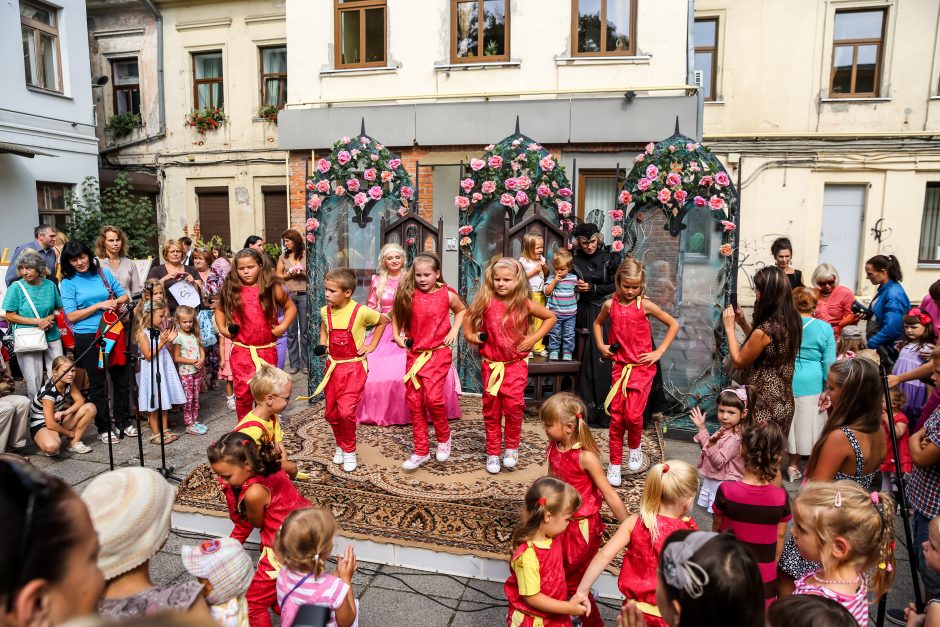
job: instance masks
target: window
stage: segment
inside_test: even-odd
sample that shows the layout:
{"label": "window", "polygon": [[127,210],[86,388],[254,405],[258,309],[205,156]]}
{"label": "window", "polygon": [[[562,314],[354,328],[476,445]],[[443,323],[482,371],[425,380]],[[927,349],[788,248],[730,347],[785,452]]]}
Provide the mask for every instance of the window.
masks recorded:
{"label": "window", "polygon": [[214,236],[219,236],[224,244],[231,245],[231,236],[228,187],[224,186],[217,187],[199,187],[195,189],[197,197],[199,223],[201,236],[206,242]]}
{"label": "window", "polygon": [[194,98],[194,108],[198,109],[215,108],[223,108],[224,104],[223,75],[223,59],[221,51],[193,54]]}
{"label": "window", "polygon": [[139,70],[137,59],[113,60],[111,64],[114,101],[114,114],[130,113],[139,115],[141,111],[140,102]]}
{"label": "window", "polygon": [[47,224],[55,226],[59,230],[66,230],[70,211],[68,204],[72,186],[64,184],[37,182],[37,204],[40,224]]}
{"label": "window", "polygon": [[716,90],[718,23],[718,18],[695,19],[694,28],[694,65],[696,73],[701,73],[701,84],[704,100],[709,101],[716,101]]}
{"label": "window", "polygon": [[272,105],[282,109],[286,103],[287,89],[287,51],[286,47],[261,48],[261,73],[262,105]]}
{"label": "window", "polygon": [[453,63],[504,61],[509,60],[509,21],[508,0],[451,0],[451,36],[452,44],[451,59]]}
{"label": "window", "polygon": [[62,87],[59,69],[60,59],[57,12],[55,8],[43,4],[20,1],[20,7],[22,38],[26,83],[31,86],[61,93]]}
{"label": "window", "polygon": [[617,170],[579,170],[577,210],[578,216],[582,221],[596,224],[603,235],[605,242],[610,243],[612,239],[611,230],[614,225],[609,216],[609,212],[616,208],[618,190],[623,181],[624,172],[620,171],[619,179]]}
{"label": "window", "polygon": [[635,54],[635,28],[636,0],[572,0],[572,38],[576,43],[573,52],[573,56],[631,56]]}
{"label": "window", "polygon": [[265,225],[264,230],[265,240],[270,243],[279,243],[282,233],[288,229],[288,213],[287,191],[285,186],[262,186],[261,190],[263,197]]}
{"label": "window", "polygon": [[877,97],[879,93],[880,74],[886,10],[840,11],[835,13],[830,93],[832,97],[860,96]]}
{"label": "window", "polygon": [[940,262],[940,182],[927,184],[924,205],[918,261],[922,263]]}
{"label": "window", "polygon": [[335,0],[335,47],[339,52],[339,57],[336,61],[337,68],[370,67],[378,67],[386,65],[386,0]]}

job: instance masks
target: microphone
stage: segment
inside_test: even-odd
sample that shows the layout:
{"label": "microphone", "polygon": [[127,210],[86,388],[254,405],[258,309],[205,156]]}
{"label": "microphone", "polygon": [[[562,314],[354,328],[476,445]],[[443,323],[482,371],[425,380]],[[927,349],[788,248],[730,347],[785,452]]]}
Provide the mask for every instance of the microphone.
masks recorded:
{"label": "microphone", "polygon": [[230,335],[234,336],[238,334],[240,330],[240,326],[237,324],[232,323],[234,324],[229,324],[227,328]]}
{"label": "microphone", "polygon": [[406,338],[404,341],[405,346],[410,349],[414,346],[414,339],[412,338]]}
{"label": "microphone", "polygon": [[609,350],[613,353],[617,353],[621,348],[621,347],[620,343],[615,342],[609,346]]}
{"label": "microphone", "polygon": [[486,332],[479,332],[478,335],[478,339],[481,343],[485,343],[487,341],[488,337],[488,333]]}
{"label": "microphone", "polygon": [[318,356],[322,356],[326,354],[327,350],[327,346],[322,344],[317,344],[313,349],[314,355]]}

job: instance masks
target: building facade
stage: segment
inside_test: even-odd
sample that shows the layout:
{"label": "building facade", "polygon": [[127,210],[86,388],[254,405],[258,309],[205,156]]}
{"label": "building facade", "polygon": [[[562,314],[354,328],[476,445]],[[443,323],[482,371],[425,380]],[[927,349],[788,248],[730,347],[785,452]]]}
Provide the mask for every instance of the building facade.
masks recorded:
{"label": "building facade", "polygon": [[287,99],[285,4],[278,0],[179,1],[175,0],[122,0],[118,2],[89,2],[89,35],[94,70],[113,79],[94,102],[99,120],[102,167],[150,173],[159,187],[156,212],[163,239],[188,235],[194,238],[220,237],[226,245],[239,250],[247,236],[256,234],[276,243],[288,225],[286,159],[277,146],[276,115]]}
{"label": "building facade", "polygon": [[89,67],[85,4],[83,0],[58,0],[55,5],[29,0],[17,0],[0,6],[0,56],[7,61],[0,65],[0,79],[4,87],[0,96],[0,217],[3,223],[0,251],[33,239],[33,227],[40,223],[64,227],[68,212],[68,198],[86,177],[97,175],[98,142],[95,133],[95,119],[92,104],[92,77]]}
{"label": "building facade", "polygon": [[[816,0],[797,10],[785,1],[701,0],[695,3],[695,65],[704,94],[704,138],[741,184],[740,283],[745,287],[758,267],[773,263],[769,248],[775,238],[786,235],[793,243],[794,262],[808,280],[819,262],[834,263],[842,283],[866,299],[876,290],[865,278],[864,261],[876,254],[896,254],[903,269],[905,290],[916,303],[940,275],[940,104],[940,4],[930,0]],[[744,288],[742,301],[752,293]]]}

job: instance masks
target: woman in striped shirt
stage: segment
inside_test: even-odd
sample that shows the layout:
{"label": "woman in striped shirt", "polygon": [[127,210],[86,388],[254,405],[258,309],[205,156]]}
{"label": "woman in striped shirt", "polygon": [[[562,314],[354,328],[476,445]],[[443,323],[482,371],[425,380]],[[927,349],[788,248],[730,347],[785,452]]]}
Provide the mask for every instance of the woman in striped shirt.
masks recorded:
{"label": "woman in striped shirt", "polygon": [[29,429],[32,438],[46,456],[56,456],[60,452],[62,435],[69,439],[67,450],[74,453],[88,453],[93,449],[82,442],[82,436],[95,417],[96,408],[93,403],[85,401],[81,391],[81,384],[76,380],[76,371],[72,366],[72,362],[68,357],[60,356],[53,360],[51,380],[44,385],[32,400]]}

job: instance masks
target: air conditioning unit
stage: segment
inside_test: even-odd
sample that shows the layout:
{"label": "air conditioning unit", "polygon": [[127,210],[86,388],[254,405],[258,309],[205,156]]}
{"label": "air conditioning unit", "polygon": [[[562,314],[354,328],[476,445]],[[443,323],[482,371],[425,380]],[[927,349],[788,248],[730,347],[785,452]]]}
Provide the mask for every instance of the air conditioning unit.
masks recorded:
{"label": "air conditioning unit", "polygon": [[701,70],[694,70],[693,75],[693,83],[699,87],[704,87],[704,72]]}

